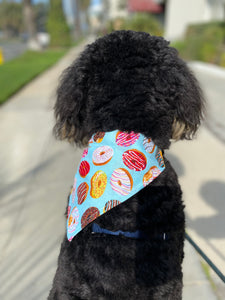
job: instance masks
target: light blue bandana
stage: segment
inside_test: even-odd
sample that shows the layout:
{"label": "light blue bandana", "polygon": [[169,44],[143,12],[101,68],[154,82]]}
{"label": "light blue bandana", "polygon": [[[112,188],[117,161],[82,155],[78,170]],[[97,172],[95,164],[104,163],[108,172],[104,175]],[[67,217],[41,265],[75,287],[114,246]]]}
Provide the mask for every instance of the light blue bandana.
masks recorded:
{"label": "light blue bandana", "polygon": [[102,132],[94,134],[89,142],[89,147],[84,150],[81,161],[75,176],[74,182],[69,201],[67,221],[67,237],[69,241],[86,226],[101,215],[128,199],[154,180],[165,168],[162,153],[149,137],[147,138],[141,134],[132,132],[129,133],[116,130],[111,132]]}

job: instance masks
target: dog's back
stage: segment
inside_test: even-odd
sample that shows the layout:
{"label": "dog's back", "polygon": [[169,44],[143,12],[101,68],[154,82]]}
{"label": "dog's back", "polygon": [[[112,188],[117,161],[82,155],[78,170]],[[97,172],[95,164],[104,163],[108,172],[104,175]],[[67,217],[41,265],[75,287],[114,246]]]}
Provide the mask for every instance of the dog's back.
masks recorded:
{"label": "dog's back", "polygon": [[[196,131],[202,118],[203,100],[198,84],[184,62],[178,58],[176,50],[168,46],[168,42],[159,37],[153,37],[147,34],[129,31],[119,31],[99,39],[87,47],[78,59],[65,73],[58,91],[58,96],[55,108],[57,122],[54,130],[58,137],[69,139],[80,145],[84,145],[94,133],[116,130],[138,132],[150,138],[163,150],[169,147],[171,139],[189,139]],[[92,224],[88,225],[70,241],[65,238],[62,245],[58,263],[58,267],[49,299],[182,299],[182,276],[181,265],[183,257],[184,229],[184,214],[180,188],[176,174],[164,156],[165,170],[155,180],[126,201],[97,218],[94,222],[106,231],[92,233]],[[144,232],[142,237],[108,234],[107,232]]]}
{"label": "dog's back", "polygon": [[103,228],[113,231],[120,230],[134,232],[138,229],[146,233],[145,239],[136,239],[125,237],[121,235],[117,236],[99,233],[92,234],[91,225],[87,227],[70,242],[65,237],[61,250],[58,267],[52,291],[49,299],[174,299],[181,299],[182,285],[182,278],[181,265],[183,257],[184,218],[180,187],[177,182],[177,177],[170,165],[166,161],[166,170],[154,181],[144,189],[124,203],[98,218],[95,222]]}

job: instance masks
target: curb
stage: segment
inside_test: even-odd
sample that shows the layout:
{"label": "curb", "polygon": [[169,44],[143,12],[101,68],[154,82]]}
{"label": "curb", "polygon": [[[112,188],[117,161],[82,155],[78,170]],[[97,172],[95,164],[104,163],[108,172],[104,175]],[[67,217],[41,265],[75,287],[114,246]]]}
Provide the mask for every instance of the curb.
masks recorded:
{"label": "curb", "polygon": [[225,68],[215,65],[198,61],[192,61],[188,63],[189,66],[194,69],[197,70],[204,72],[209,73],[212,75],[219,77],[222,79],[225,79]]}

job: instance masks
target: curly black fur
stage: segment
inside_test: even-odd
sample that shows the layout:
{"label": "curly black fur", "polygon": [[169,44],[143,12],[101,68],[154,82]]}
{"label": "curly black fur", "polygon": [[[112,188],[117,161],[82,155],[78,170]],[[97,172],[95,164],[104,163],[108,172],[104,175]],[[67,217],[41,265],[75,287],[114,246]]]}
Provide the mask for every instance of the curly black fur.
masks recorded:
{"label": "curly black fur", "polygon": [[[68,139],[82,146],[95,132],[116,130],[140,132],[147,137],[151,137],[160,148],[165,149],[169,147],[175,121],[185,126],[180,138],[190,139],[194,134],[201,122],[204,101],[198,83],[184,62],[179,58],[175,49],[170,47],[168,42],[160,37],[151,36],[147,33],[128,31],[118,31],[97,40],[92,44],[87,46],[80,56],[64,73],[57,94],[57,101],[55,106],[56,124],[54,129],[56,136]],[[145,240],[130,239],[122,236],[114,236],[98,234],[91,235],[91,224],[85,228],[69,243],[65,237],[62,245],[58,263],[58,267],[49,299],[169,299],[174,300],[182,298],[182,274],[181,265],[183,257],[184,227],[184,214],[180,188],[177,177],[169,162],[165,158],[166,170],[148,186],[125,202],[99,217],[96,221],[101,227],[111,230],[133,231],[142,230],[147,235]],[[157,238],[165,231],[169,239],[164,241]]]}
{"label": "curly black fur", "polygon": [[163,149],[169,148],[172,131],[172,126],[174,119],[183,122],[187,129],[183,137],[188,138],[194,133],[200,123],[202,108],[202,96],[196,80],[184,62],[178,58],[177,52],[174,48],[169,47],[169,43],[160,37],[151,36],[147,33],[127,31],[118,31],[99,39],[95,43],[88,45],[81,55],[65,72],[58,90],[58,96],[55,108],[57,120],[55,131],[56,135],[60,136],[64,128],[63,134],[77,143],[82,143],[84,139],[99,131],[111,131],[117,129],[128,131],[132,130],[142,133],[146,136],[151,136],[156,144]]}

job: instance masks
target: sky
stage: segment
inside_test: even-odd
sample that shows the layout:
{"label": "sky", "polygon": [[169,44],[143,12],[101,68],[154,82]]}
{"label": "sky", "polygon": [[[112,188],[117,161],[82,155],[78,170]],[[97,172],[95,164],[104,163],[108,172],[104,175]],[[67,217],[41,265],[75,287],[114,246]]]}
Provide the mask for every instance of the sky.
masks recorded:
{"label": "sky", "polygon": [[[70,3],[71,0],[63,0],[63,4],[64,10],[66,14],[66,15],[70,16],[72,13],[72,11]],[[100,4],[101,5],[102,0],[91,0],[91,8],[92,10],[97,9],[97,6],[98,8]],[[38,2],[39,1],[43,1],[48,2],[48,0],[34,0]]]}
{"label": "sky", "polygon": [[[102,1],[100,0],[92,0],[91,3],[92,7],[93,6],[101,4]],[[50,1],[48,0],[32,0],[32,1],[34,4],[42,2],[44,3],[48,3]],[[66,4],[67,6],[70,1],[71,0],[63,0],[63,2],[68,3]],[[20,2],[23,0],[14,0],[14,2]],[[1,0],[0,1],[1,3]]]}
{"label": "sky", "polygon": [[[97,6],[101,4],[102,0],[91,0],[91,6]],[[35,4],[43,2],[41,3],[47,3],[50,1],[48,0],[33,0],[31,1]],[[63,0],[65,6],[68,6],[70,1],[71,0]],[[23,0],[14,0],[14,2],[20,2]],[[1,3],[2,0],[0,0]]]}

